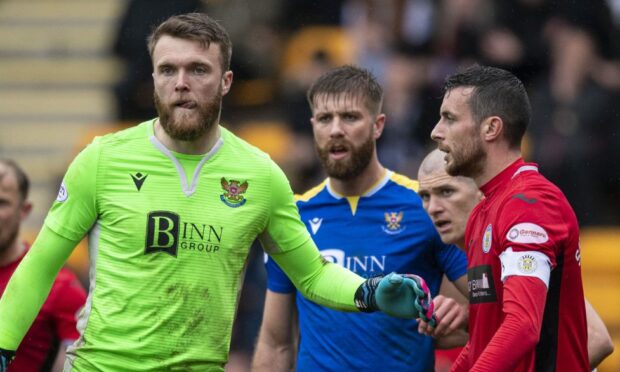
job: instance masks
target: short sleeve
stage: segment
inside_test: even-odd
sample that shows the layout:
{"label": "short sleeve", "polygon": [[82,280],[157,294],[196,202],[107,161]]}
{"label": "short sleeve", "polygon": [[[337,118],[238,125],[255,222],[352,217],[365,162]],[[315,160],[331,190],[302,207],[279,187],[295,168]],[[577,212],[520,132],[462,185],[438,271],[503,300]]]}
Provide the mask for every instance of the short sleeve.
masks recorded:
{"label": "short sleeve", "polygon": [[96,201],[96,181],[100,147],[97,140],[82,151],[74,160],[69,167],[63,179],[56,199],[53,203],[45,220],[45,225],[59,235],[73,241],[81,240],[91,228],[97,218]]}
{"label": "short sleeve", "polygon": [[295,287],[286,275],[273,259],[272,260],[268,255],[265,265],[267,272],[267,288],[273,292],[282,293],[292,293],[296,291]]}
{"label": "short sleeve", "polygon": [[450,281],[454,281],[467,274],[467,259],[464,252],[454,244],[447,245],[439,241],[439,247],[437,251],[437,259],[441,268]]}
{"label": "short sleeve", "polygon": [[294,196],[289,183],[286,177],[280,168],[273,162],[271,162],[271,196],[270,211],[266,229],[260,234],[259,239],[266,253],[270,254],[282,252],[294,249],[302,245],[310,239],[308,231],[300,219],[299,212],[294,200]]}

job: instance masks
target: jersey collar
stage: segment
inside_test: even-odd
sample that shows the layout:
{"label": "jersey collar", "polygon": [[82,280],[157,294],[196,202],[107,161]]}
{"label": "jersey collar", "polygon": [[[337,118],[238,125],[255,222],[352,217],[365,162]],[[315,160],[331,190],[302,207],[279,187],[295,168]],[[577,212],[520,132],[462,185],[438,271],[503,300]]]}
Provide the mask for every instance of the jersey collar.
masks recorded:
{"label": "jersey collar", "polygon": [[[373,195],[386,185],[390,179],[393,173],[393,171],[386,169],[383,176],[372,186],[366,191],[360,195],[356,196],[348,196],[351,197],[368,197]],[[331,186],[330,180],[328,177],[325,182],[326,188],[330,195],[335,198],[339,199],[346,197],[334,190]]]}
{"label": "jersey collar", "polygon": [[224,130],[217,141],[208,153],[204,154],[195,169],[190,183],[188,184],[187,176],[183,167],[176,155],[155,137],[153,125],[155,121],[153,121],[150,128],[150,135],[149,139],[155,148],[171,160],[177,171],[180,181],[180,183],[183,193],[188,197],[192,196],[196,190],[199,180],[199,176],[204,165],[209,159],[213,157],[216,152],[220,149],[224,142]]}
{"label": "jersey collar", "polygon": [[483,193],[485,197],[488,197],[495,193],[501,186],[518,176],[520,174],[527,171],[534,171],[538,172],[538,168],[537,164],[531,163],[527,163],[521,158],[519,158],[485,184],[480,187],[480,189]]}

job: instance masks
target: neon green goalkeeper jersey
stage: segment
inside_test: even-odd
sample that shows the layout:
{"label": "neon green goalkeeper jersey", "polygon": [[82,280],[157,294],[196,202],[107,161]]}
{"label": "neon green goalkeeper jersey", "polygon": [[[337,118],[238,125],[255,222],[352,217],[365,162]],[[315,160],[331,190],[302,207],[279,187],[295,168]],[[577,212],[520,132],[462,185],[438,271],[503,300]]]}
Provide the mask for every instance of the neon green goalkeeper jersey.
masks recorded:
{"label": "neon green goalkeeper jersey", "polygon": [[153,133],[154,120],[135,127],[96,139],[78,155],[67,171],[58,196],[45,222],[46,226],[63,237],[76,241],[89,232],[91,288],[86,306],[78,324],[82,337],[68,351],[68,363],[75,371],[180,370],[221,370],[227,359],[232,326],[249,249],[256,236],[260,237],[266,250],[275,253],[282,247],[293,250],[311,239],[298,214],[289,184],[281,170],[263,153],[222,128],[220,139],[208,154],[199,156],[172,153],[157,140]]}

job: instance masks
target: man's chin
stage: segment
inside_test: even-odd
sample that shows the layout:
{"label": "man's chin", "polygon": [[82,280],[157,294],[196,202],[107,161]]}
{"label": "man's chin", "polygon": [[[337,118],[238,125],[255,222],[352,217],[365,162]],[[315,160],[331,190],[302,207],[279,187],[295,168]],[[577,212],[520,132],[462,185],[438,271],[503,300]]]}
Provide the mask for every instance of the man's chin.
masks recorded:
{"label": "man's chin", "polygon": [[446,244],[452,244],[456,241],[455,238],[454,234],[450,232],[447,232],[443,234],[440,234],[440,238],[443,243]]}
{"label": "man's chin", "polygon": [[199,119],[199,114],[198,110],[192,109],[177,108],[173,110],[172,115],[173,120],[178,123],[185,123],[192,120],[194,126]]}
{"label": "man's chin", "polygon": [[453,162],[448,162],[446,165],[445,170],[447,174],[453,177],[459,176],[463,176],[467,177],[470,175],[464,174],[464,167],[456,164],[452,161]]}
{"label": "man's chin", "polygon": [[346,176],[349,172],[350,166],[343,161],[334,161],[330,159],[329,163],[324,166],[326,172],[331,178],[335,178],[340,179]]}

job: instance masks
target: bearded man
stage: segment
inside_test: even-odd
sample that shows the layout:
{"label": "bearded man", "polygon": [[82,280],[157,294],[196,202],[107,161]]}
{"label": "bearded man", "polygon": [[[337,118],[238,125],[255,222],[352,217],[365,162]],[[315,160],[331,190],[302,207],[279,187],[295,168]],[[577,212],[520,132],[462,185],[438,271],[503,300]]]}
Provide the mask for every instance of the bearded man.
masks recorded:
{"label": "bearded man", "polygon": [[[370,278],[394,271],[411,273],[424,277],[432,295],[438,294],[444,273],[466,295],[465,256],[456,246],[443,244],[417,194],[418,182],[383,167],[377,156],[376,142],[385,128],[386,116],[382,111],[383,89],[370,72],[355,66],[341,66],[322,75],[308,91],[308,101],[312,110],[311,124],[317,153],[328,178],[319,185],[297,197],[297,204],[302,218],[325,259],[348,268],[361,276]],[[253,362],[254,371],[377,371],[381,370],[408,371],[428,371],[434,369],[434,348],[457,346],[445,343],[444,335],[464,327],[467,317],[466,308],[450,298],[437,296],[434,303],[439,321],[435,338],[420,334],[415,320],[397,319],[378,314],[366,317],[355,314],[337,312],[309,301],[298,292],[276,262],[269,258],[267,262],[268,281],[263,320]],[[358,337],[361,332],[372,337]]]}
{"label": "bearded man", "polygon": [[527,93],[521,81],[508,71],[492,67],[474,65],[447,78],[439,120],[430,135],[444,153],[445,171],[449,176],[463,176],[472,178],[484,196],[470,214],[465,231],[463,247],[467,252],[470,295],[469,341],[453,367],[452,371],[589,371],[585,300],[582,286],[578,221],[570,205],[560,190],[540,174],[537,165],[522,160],[521,143],[530,120],[531,110]]}
{"label": "bearded man", "polygon": [[422,279],[391,273],[380,279],[369,280],[323,260],[300,219],[287,178],[269,157],[218,124],[222,97],[229,92],[234,74],[230,69],[231,43],[228,34],[218,22],[199,12],[170,17],[155,29],[148,42],[152,59],[155,99],[159,117],[126,130],[95,139],[70,165],[40,234],[12,278],[0,303],[0,372],[3,372],[46,296],[54,277],[77,243],[89,233],[91,286],[86,307],[78,323],[80,337],[67,351],[66,371],[109,371],[132,370],[158,371],[181,370],[223,371],[228,358],[232,326],[249,249],[255,238],[308,298],[339,310],[371,312],[381,310],[396,317],[415,318],[422,316],[430,320],[429,293]]}

